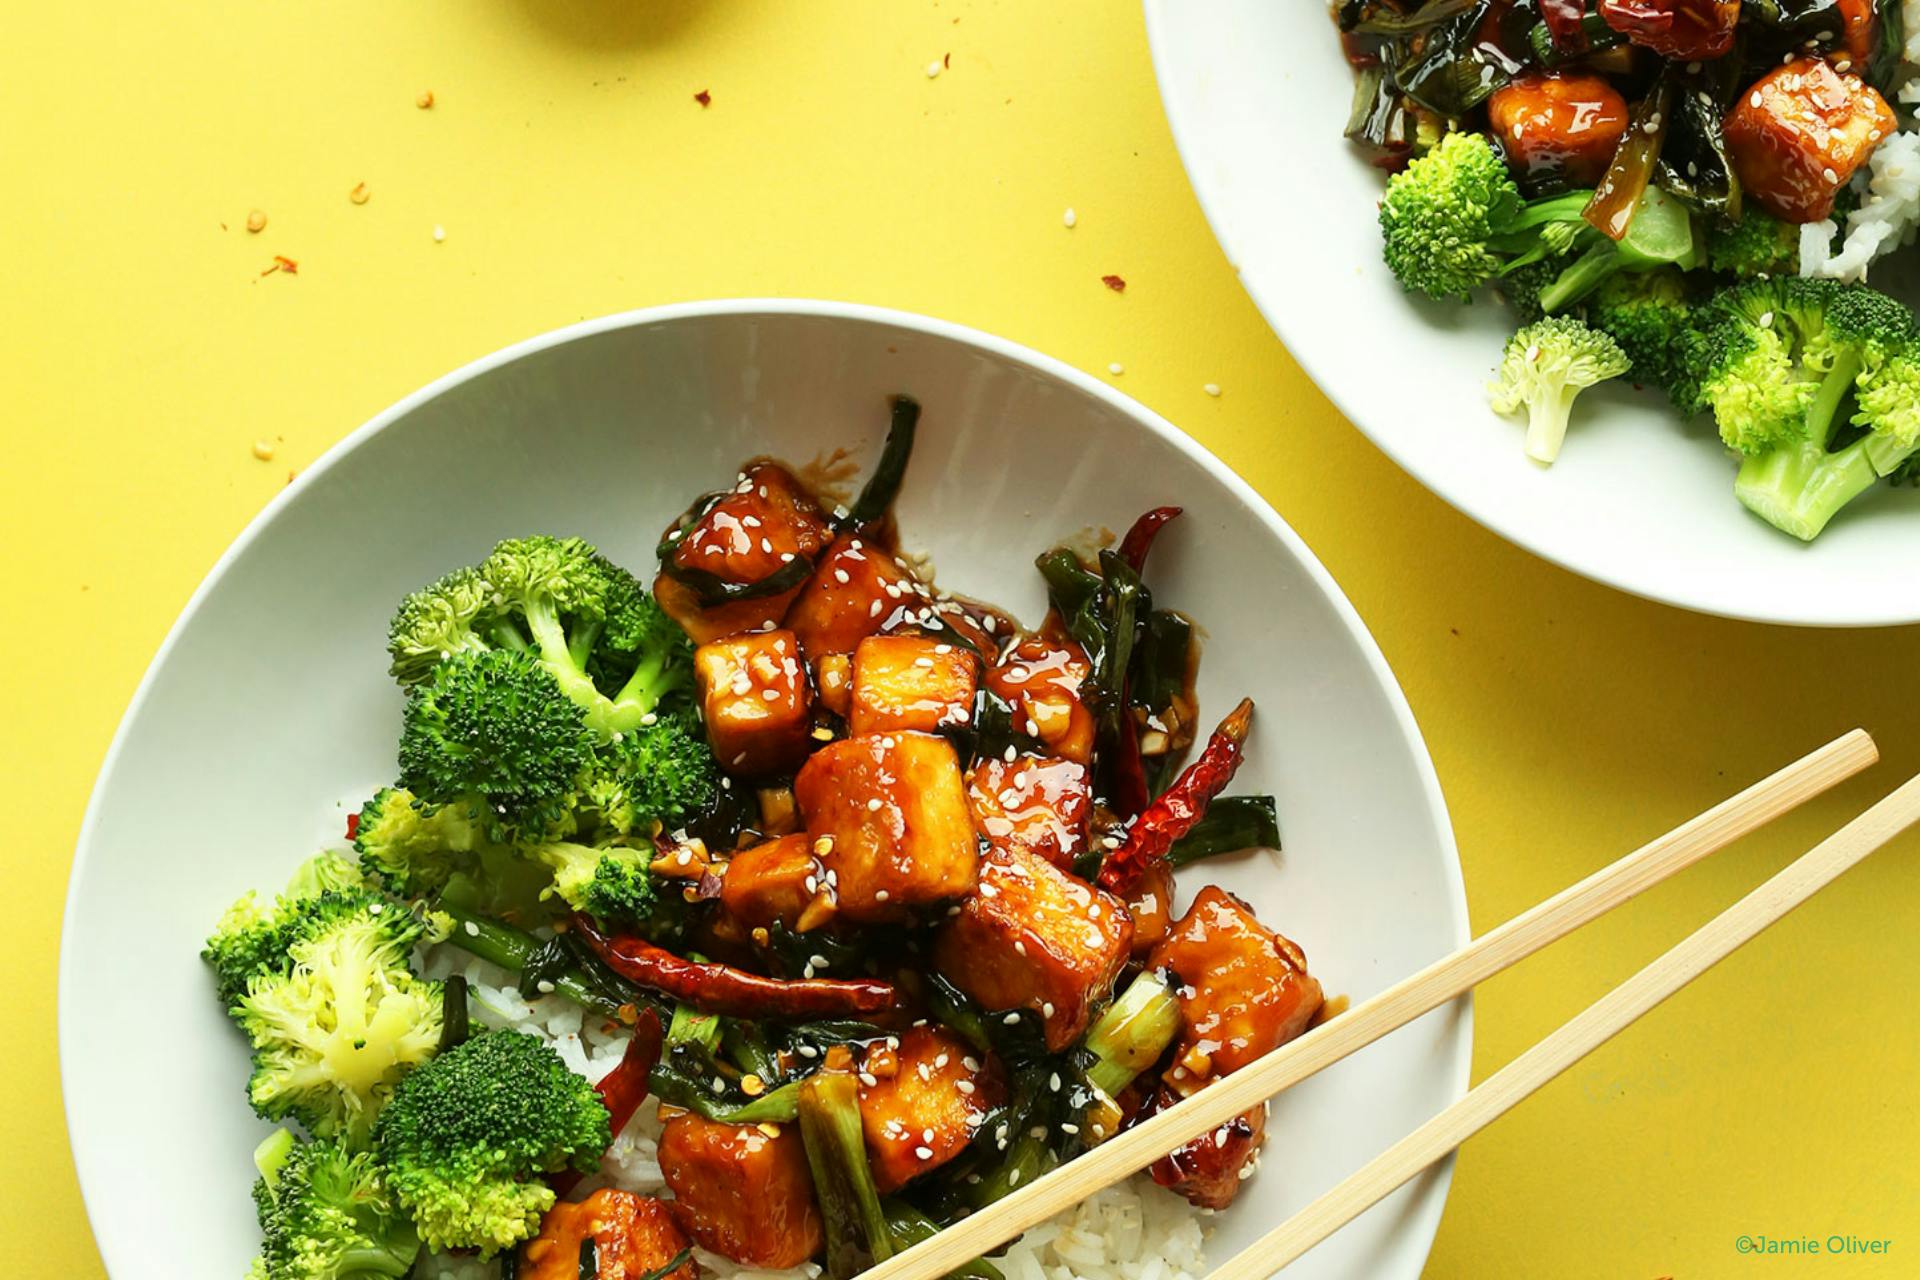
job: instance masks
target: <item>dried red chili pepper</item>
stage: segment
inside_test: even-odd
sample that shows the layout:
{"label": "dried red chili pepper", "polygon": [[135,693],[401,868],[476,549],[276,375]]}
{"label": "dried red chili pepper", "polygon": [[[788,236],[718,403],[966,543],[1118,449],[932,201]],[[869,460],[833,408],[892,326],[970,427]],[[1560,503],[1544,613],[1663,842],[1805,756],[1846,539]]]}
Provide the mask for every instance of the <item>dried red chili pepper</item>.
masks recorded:
{"label": "dried red chili pepper", "polygon": [[1739,0],[1599,0],[1598,12],[1608,26],[1626,36],[1629,41],[1675,61],[1706,61],[1721,57],[1731,49],[1741,8]]}
{"label": "dried red chili pepper", "polygon": [[358,812],[347,814],[345,833],[347,841],[356,840],[360,817]]}
{"label": "dried red chili pepper", "polygon": [[892,984],[875,980],[778,979],[752,973],[723,964],[691,961],[634,936],[607,937],[587,916],[576,914],[572,923],[596,954],[623,977],[706,1012],[745,1017],[766,1016],[800,1018],[869,1015],[893,1008],[898,997]]}
{"label": "dried red chili pepper", "polygon": [[1242,760],[1253,708],[1251,700],[1243,699],[1212,734],[1200,755],[1161,796],[1146,807],[1134,821],[1123,844],[1106,858],[1097,877],[1102,888],[1123,896],[1132,889],[1145,869],[1166,856],[1172,845],[1204,816],[1209,803],[1230,782]]}
{"label": "dried red chili pepper", "polygon": [[1156,537],[1162,528],[1184,510],[1177,506],[1164,506],[1150,510],[1139,517],[1128,530],[1119,547],[1119,553],[1137,573],[1143,572],[1147,556]]}
{"label": "dried red chili pepper", "polygon": [[[663,1031],[657,1014],[651,1008],[641,1011],[620,1063],[594,1087],[609,1112],[611,1133],[616,1136],[624,1129],[648,1094],[650,1074],[660,1058],[663,1042]],[[565,1197],[585,1176],[576,1170],[567,1169],[548,1175],[547,1180],[559,1196]]]}
{"label": "dried red chili pepper", "polygon": [[1587,51],[1589,44],[1583,25],[1584,7],[1580,0],[1539,0],[1539,12],[1547,28],[1555,50],[1564,55],[1575,56]]}

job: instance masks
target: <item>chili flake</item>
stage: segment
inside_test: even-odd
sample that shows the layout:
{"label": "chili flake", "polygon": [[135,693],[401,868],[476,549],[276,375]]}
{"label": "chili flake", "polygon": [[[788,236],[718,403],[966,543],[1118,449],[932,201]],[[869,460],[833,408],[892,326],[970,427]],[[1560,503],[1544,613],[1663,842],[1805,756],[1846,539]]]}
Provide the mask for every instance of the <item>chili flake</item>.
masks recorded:
{"label": "chili flake", "polygon": [[1108,274],[1101,277],[1103,283],[1110,289],[1117,293],[1123,293],[1127,287],[1127,283],[1124,278],[1116,274]]}
{"label": "chili flake", "polygon": [[703,89],[693,95],[695,101],[704,108],[710,106],[712,100],[710,91]]}

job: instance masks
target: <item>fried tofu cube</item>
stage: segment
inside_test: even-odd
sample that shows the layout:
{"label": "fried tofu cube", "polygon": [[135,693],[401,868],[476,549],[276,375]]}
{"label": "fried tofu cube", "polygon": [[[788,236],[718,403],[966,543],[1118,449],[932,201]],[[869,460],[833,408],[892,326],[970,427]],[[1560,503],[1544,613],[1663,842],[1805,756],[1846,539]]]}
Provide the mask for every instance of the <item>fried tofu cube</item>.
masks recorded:
{"label": "fried tofu cube", "polygon": [[1501,143],[1510,165],[1524,173],[1557,173],[1574,186],[1593,186],[1605,172],[1629,122],[1625,98],[1603,77],[1594,74],[1523,74],[1494,92],[1487,102],[1489,126]]}
{"label": "fried tofu cube", "polygon": [[729,914],[751,927],[767,928],[777,923],[793,928],[815,895],[820,870],[812,853],[812,842],[804,831],[742,849],[727,863],[720,891],[721,904]]}
{"label": "fried tofu cube", "polygon": [[677,1221],[702,1247],[748,1266],[776,1271],[797,1266],[811,1259],[824,1245],[824,1226],[816,1207],[805,1149],[797,1124],[735,1125],[706,1120],[694,1113],[680,1113],[667,1122],[658,1142],[658,1159],[665,1182],[677,1198],[671,1203]]}
{"label": "fried tofu cube", "polygon": [[1092,669],[1080,647],[1071,640],[1033,636],[1018,642],[986,676],[987,687],[1013,707],[1015,727],[1046,744],[1050,751],[1083,765],[1089,763],[1095,734],[1094,718],[1079,692]]}
{"label": "fried tofu cube", "polygon": [[753,584],[787,569],[797,559],[814,557],[830,541],[831,531],[824,516],[805,487],[789,470],[773,462],[750,464],[733,488],[723,493],[684,532],[676,526],[666,533],[671,563],[678,569],[711,575],[728,584]]}
{"label": "fried tofu cube", "polygon": [[[583,1244],[590,1236],[602,1280],[638,1280],[669,1264],[690,1242],[663,1201],[610,1187],[599,1189],[580,1202],[559,1201],[544,1216],[539,1234],[519,1248],[519,1274],[522,1280],[577,1280]],[[691,1258],[661,1280],[698,1280],[700,1265]]]}
{"label": "fried tofu cube", "polygon": [[1091,795],[1087,769],[1079,763],[1056,757],[1021,756],[1012,761],[995,756],[978,763],[968,776],[968,797],[977,828],[995,850],[1019,849],[1037,855],[1063,870],[1071,870],[1074,861],[1086,848]]}
{"label": "fried tofu cube", "polygon": [[884,1195],[949,1161],[965,1149],[990,1111],[1006,1102],[1005,1075],[991,1055],[979,1054],[953,1033],[934,1025],[921,1025],[901,1033],[897,1049],[878,1041],[863,1060],[859,1099],[866,1146],[877,1188]]}
{"label": "fried tofu cube", "polygon": [[1321,985],[1308,974],[1304,955],[1296,944],[1263,926],[1244,902],[1217,886],[1206,886],[1149,957],[1149,967],[1169,971],[1178,981],[1176,992],[1184,1024],[1164,1079],[1177,1091],[1187,1093],[1236,1070],[1302,1033],[1319,1010],[1323,1000]]}
{"label": "fried tofu cube", "polygon": [[853,676],[852,658],[849,654],[831,653],[820,658],[815,662],[816,681],[820,702],[827,710],[844,719],[850,715],[852,708]]}
{"label": "fried tofu cube", "polygon": [[852,661],[853,682],[849,728],[855,735],[905,730],[931,733],[970,721],[977,684],[977,659],[971,650],[925,636],[901,634],[870,636],[860,641]]}
{"label": "fried tofu cube", "polygon": [[817,665],[828,654],[852,654],[863,638],[878,633],[885,623],[903,604],[918,602],[925,592],[894,555],[858,535],[844,535],[832,542],[788,611],[786,625],[795,632],[809,661]]}
{"label": "fried tofu cube", "polygon": [[1122,902],[1023,849],[994,850],[982,861],[979,886],[935,935],[933,967],[989,1011],[1030,1010],[1041,1017],[1047,1049],[1060,1052],[1074,1043],[1085,1030],[1095,1006],[1107,996],[1130,953],[1132,925]]}
{"label": "fried tofu cube", "polygon": [[[1246,1166],[1255,1158],[1264,1140],[1266,1109],[1262,1104],[1232,1118],[1199,1137],[1181,1145],[1149,1167],[1149,1172],[1158,1184],[1176,1192],[1200,1208],[1225,1209],[1232,1203],[1247,1175]],[[1169,1106],[1180,1099],[1178,1093],[1162,1088],[1160,1106]]]}
{"label": "fried tofu cube", "polygon": [[967,807],[957,754],[945,739],[919,732],[856,736],[830,743],[813,754],[795,779],[795,792],[824,875],[819,896],[846,918],[859,923],[902,919],[913,906],[963,896],[975,887],[978,869],[978,843]]}
{"label": "fried tofu cube", "polygon": [[1881,95],[1857,75],[1839,72],[1824,59],[1807,57],[1774,68],[1741,94],[1725,118],[1724,134],[1735,171],[1744,190],[1770,214],[1792,223],[1816,222],[1829,216],[1838,192],[1898,123]]}
{"label": "fried tofu cube", "polygon": [[810,686],[794,634],[778,630],[737,636],[700,645],[694,653],[694,670],[709,742],[721,766],[731,773],[747,776],[777,774],[798,767],[812,745]]}

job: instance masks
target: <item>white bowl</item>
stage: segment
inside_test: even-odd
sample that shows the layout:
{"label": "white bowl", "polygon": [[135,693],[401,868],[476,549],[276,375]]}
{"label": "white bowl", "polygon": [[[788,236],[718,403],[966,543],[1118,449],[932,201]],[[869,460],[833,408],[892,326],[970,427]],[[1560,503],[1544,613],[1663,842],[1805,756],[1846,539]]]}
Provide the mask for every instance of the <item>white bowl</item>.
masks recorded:
{"label": "white bowl", "polygon": [[1548,560],[1620,589],[1683,607],[1739,618],[1810,625],[1863,626],[1920,621],[1920,492],[1880,486],[1845,509],[1813,545],[1804,545],[1751,516],[1732,496],[1734,468],[1706,423],[1683,424],[1659,393],[1612,383],[1581,398],[1562,454],[1549,470],[1534,465],[1522,453],[1523,427],[1491,413],[1483,387],[1515,322],[1505,306],[1435,304],[1407,296],[1382,264],[1376,211],[1384,179],[1342,137],[1352,84],[1326,4],[1251,0],[1144,0],[1148,31],[1165,109],[1189,176],[1215,233],[1247,290],[1295,359],[1356,426],[1409,473],[1469,517]]}
{"label": "white bowl", "polygon": [[[1403,697],[1363,626],[1317,561],[1260,497],[1186,437],[1135,403],[1064,365],[987,335],[900,313],[821,302],[739,301],[666,307],[584,323],[491,355],[407,398],[346,439],[273,502],[219,562],[185,610],[138,690],[101,772],[78,843],[60,964],[60,1046],[72,1145],[95,1233],[115,1278],[239,1276],[257,1243],[249,1198],[251,1149],[268,1128],[246,1108],[244,1047],[220,1010],[196,951],[222,908],[247,887],[275,889],[303,856],[340,838],[345,813],[391,775],[400,696],[384,674],[384,625],[402,593],[515,533],[578,533],[643,572],[660,528],[696,494],[729,481],[739,461],[764,452],[799,462],[842,446],[870,464],[885,428],[885,394],[910,391],[925,405],[921,436],[898,510],[908,545],[936,552],[943,585],[1007,605],[1037,624],[1044,600],[1032,558],[1056,539],[1095,525],[1116,529],[1153,504],[1184,504],[1149,570],[1162,602],[1192,612],[1210,636],[1200,695],[1214,715],[1248,692],[1261,707],[1240,788],[1277,793],[1287,852],[1225,861],[1182,879],[1219,878],[1302,944],[1327,989],[1363,998],[1463,943],[1468,930],[1458,863],[1435,775]],[[1278,1102],[1267,1161],[1220,1227],[1213,1249],[1222,1258],[1461,1094],[1468,1078],[1470,1027],[1465,1004],[1433,1014]],[[1300,1276],[1417,1277],[1445,1196],[1444,1170],[1410,1188],[1301,1265]]]}

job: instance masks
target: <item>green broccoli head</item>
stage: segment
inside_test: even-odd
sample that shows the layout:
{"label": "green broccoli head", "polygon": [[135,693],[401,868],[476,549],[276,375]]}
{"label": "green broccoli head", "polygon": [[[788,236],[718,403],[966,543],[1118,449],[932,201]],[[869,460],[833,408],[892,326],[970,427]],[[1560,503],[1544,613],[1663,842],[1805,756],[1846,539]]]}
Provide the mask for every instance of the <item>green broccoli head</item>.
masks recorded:
{"label": "green broccoli head", "polygon": [[1794,276],[1798,270],[1800,236],[1799,227],[1777,219],[1749,205],[1739,222],[1711,225],[1707,238],[1707,257],[1710,270],[1742,277],[1771,276]]}
{"label": "green broccoli head", "polygon": [[486,841],[487,819],[478,801],[468,800],[437,805],[425,803],[404,787],[384,787],[361,807],[353,842],[363,870],[400,897],[421,898],[435,896],[451,876],[469,865],[472,856]]}
{"label": "green broccoli head", "polygon": [[589,1082],[570,1071],[551,1048],[535,1037],[506,1031],[484,1033],[448,1051],[402,1081],[380,1118],[374,1138],[387,1181],[431,1248],[472,1248],[486,1258],[535,1234],[556,1193],[539,1175],[570,1168],[591,1173],[611,1139],[609,1114]]}
{"label": "green broccoli head", "polygon": [[691,710],[652,716],[652,722],[620,735],[598,749],[580,778],[578,803],[602,832],[621,836],[655,827],[670,829],[682,826],[711,809],[719,794],[720,772],[704,733]]}
{"label": "green broccoli head", "polygon": [[363,1146],[381,1106],[397,1082],[436,1051],[443,1026],[441,985],[415,978],[408,966],[410,952],[425,930],[421,922],[402,907],[376,900],[312,930],[288,947],[288,970],[253,975],[232,1011],[254,1048],[249,1097],[256,1111],[269,1120],[298,1119],[315,1137],[338,1138],[350,1146]]}
{"label": "green broccoli head", "polygon": [[1569,316],[1550,316],[1521,328],[1509,339],[1494,381],[1487,388],[1495,411],[1509,415],[1525,407],[1530,418],[1525,449],[1529,457],[1549,466],[1556,459],[1565,435],[1573,401],[1582,389],[1625,373],[1631,364],[1613,337]]}
{"label": "green broccoli head", "polygon": [[370,1152],[352,1153],[331,1141],[299,1142],[283,1128],[261,1145],[255,1156],[261,1174],[253,1193],[263,1238],[262,1252],[251,1274],[266,1280],[367,1280],[408,1275],[420,1248],[417,1233],[386,1187]]}
{"label": "green broccoli head", "polygon": [[477,569],[466,567],[456,570],[432,584],[405,597],[389,626],[390,674],[405,687],[428,679],[437,664],[457,653],[483,651],[497,647],[491,635],[495,612],[489,587]]}
{"label": "green broccoli head", "polygon": [[[344,884],[345,875],[332,866],[346,863],[335,855],[322,855],[327,864],[316,858],[297,872],[288,890],[271,908],[263,907],[251,892],[226,909],[201,953],[215,972],[217,994],[224,1005],[231,1008],[256,976],[288,973],[293,964],[290,952],[293,945],[341,919],[356,916],[380,899],[373,892]],[[342,880],[340,887],[329,887],[327,881]]]}
{"label": "green broccoli head", "polygon": [[445,663],[463,656],[502,652],[532,654],[601,738],[634,727],[665,698],[689,686],[690,648],[684,634],[660,609],[644,585],[581,539],[542,536],[504,540],[476,567],[460,569],[404,599],[391,623],[389,641],[393,675],[409,687],[429,682]]}
{"label": "green broccoli head", "polygon": [[1439,299],[1463,297],[1495,276],[1505,264],[1490,244],[1519,215],[1524,201],[1504,163],[1482,134],[1459,131],[1447,134],[1428,154],[1417,158],[1389,181],[1378,212],[1386,263],[1405,288]]}
{"label": "green broccoli head", "polygon": [[539,660],[510,650],[458,655],[436,667],[431,678],[411,691],[405,711],[399,751],[400,785],[436,806],[477,800],[485,806],[489,833],[550,832],[565,821],[568,797],[576,778],[588,763],[595,740],[579,707],[565,696]]}
{"label": "green broccoli head", "polygon": [[1586,314],[1587,323],[1612,337],[1629,360],[1635,380],[1665,389],[1683,379],[1684,374],[1679,354],[1693,313],[1693,304],[1684,274],[1668,268],[1645,273],[1621,273],[1608,277],[1588,302]]}
{"label": "green broccoli head", "polygon": [[649,868],[653,851],[620,846],[596,847],[570,842],[555,842],[538,847],[534,854],[552,871],[553,881],[548,892],[561,898],[571,910],[583,912],[614,928],[633,928],[647,921],[658,903]]}
{"label": "green broccoli head", "polygon": [[[1712,409],[1724,440],[1744,457],[1734,488],[1741,503],[1779,529],[1807,541],[1817,536],[1839,510],[1883,475],[1896,471],[1913,449],[1916,407],[1913,357],[1920,335],[1906,306],[1865,286],[1793,278],[1746,281],[1720,290],[1704,308],[1685,351],[1703,405]],[[1857,406],[1853,421],[1868,428],[1864,436],[1834,448],[1840,410],[1851,395]]]}
{"label": "green broccoli head", "polygon": [[1515,312],[1522,323],[1530,323],[1545,316],[1540,300],[1540,293],[1555,282],[1564,269],[1564,263],[1554,259],[1540,259],[1506,271],[1495,279],[1494,288]]}

